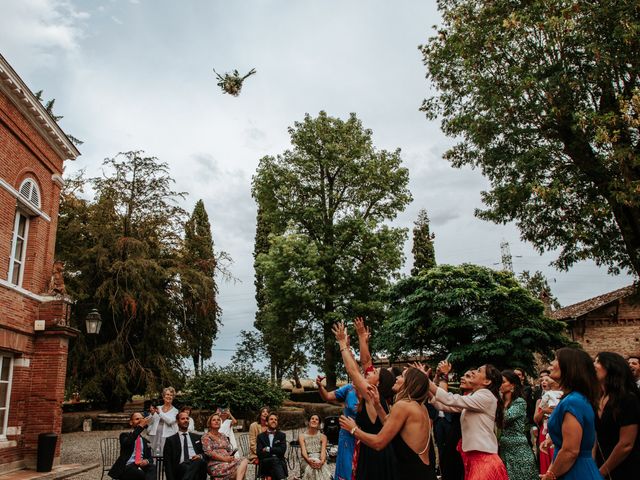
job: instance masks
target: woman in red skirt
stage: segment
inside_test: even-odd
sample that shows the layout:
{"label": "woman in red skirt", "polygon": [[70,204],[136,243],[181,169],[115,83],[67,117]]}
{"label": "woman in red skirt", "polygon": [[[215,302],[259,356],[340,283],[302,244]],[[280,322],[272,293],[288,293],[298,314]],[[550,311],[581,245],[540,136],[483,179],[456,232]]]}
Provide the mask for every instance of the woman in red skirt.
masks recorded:
{"label": "woman in red skirt", "polygon": [[506,469],[498,453],[498,443],[495,433],[496,425],[501,426],[503,418],[503,406],[499,391],[502,381],[502,376],[499,370],[491,365],[486,365],[470,372],[469,376],[465,376],[466,384],[471,393],[463,396],[449,393],[431,382],[430,389],[432,396],[431,402],[436,409],[449,412],[461,412],[461,425],[462,433],[461,450],[465,471],[465,480],[508,480]]}

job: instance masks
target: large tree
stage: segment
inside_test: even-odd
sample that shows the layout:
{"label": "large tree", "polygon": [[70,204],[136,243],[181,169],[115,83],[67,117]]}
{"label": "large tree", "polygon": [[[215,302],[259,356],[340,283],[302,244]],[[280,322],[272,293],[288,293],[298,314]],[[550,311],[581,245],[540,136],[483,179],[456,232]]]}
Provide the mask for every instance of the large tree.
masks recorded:
{"label": "large tree", "polygon": [[421,209],[418,214],[418,217],[414,223],[412,252],[414,257],[413,267],[411,271],[411,275],[417,275],[423,270],[432,268],[436,266],[435,251],[433,240],[435,239],[435,235],[430,232],[430,223],[426,209]]}
{"label": "large tree", "polygon": [[497,222],[516,221],[523,238],[533,243],[539,251],[561,249],[555,265],[565,269],[578,261],[589,258],[615,272],[622,270],[640,273],[640,133],[640,4],[635,0],[534,0],[526,2],[507,0],[438,0],[443,24],[422,48],[428,76],[440,94],[424,101],[423,108],[430,119],[442,116],[445,133],[461,141],[445,154],[455,167],[478,166],[491,182],[491,190],[482,193],[487,209],[476,212],[481,218]]}
{"label": "large tree", "polygon": [[361,121],[353,114],[346,120],[330,117],[324,111],[314,118],[309,115],[289,129],[293,148],[276,157],[263,157],[253,181],[253,195],[262,210],[263,221],[270,225],[289,225],[297,234],[304,235],[318,252],[314,260],[317,284],[312,293],[314,310],[310,314],[317,345],[321,346],[321,354],[329,388],[335,384],[337,353],[330,327],[334,322],[351,318],[357,314],[369,316],[372,321],[381,318],[382,304],[376,296],[386,285],[389,278],[401,265],[403,259],[401,248],[406,236],[405,230],[388,227],[384,222],[392,219],[412,200],[408,188],[408,170],[402,167],[399,149],[394,152],[375,149],[372,143],[372,131],[363,128]]}
{"label": "large tree", "polygon": [[533,373],[535,362],[534,354],[550,355],[554,349],[567,344],[569,340],[564,334],[565,324],[545,316],[543,303],[520,285],[510,272],[496,271],[476,265],[466,264],[458,266],[443,265],[424,271],[419,275],[405,278],[392,288],[389,316],[381,333],[374,338],[377,348],[385,350],[393,357],[417,353],[432,356],[436,359],[443,359],[449,352],[459,371],[485,363],[492,363],[501,368],[522,367]]}
{"label": "large tree", "polygon": [[202,200],[198,200],[190,217],[184,225],[184,241],[181,253],[181,262],[175,283],[174,297],[177,310],[180,338],[188,355],[192,358],[196,376],[203,370],[204,360],[211,358],[213,343],[217,335],[221,312],[217,299],[218,290],[215,277],[217,268],[217,259],[214,253],[214,247],[209,218]]}
{"label": "large tree", "polygon": [[78,179],[69,183],[69,189],[63,194],[56,250],[59,258],[65,262],[68,291],[77,301],[72,318],[73,324],[80,328],[88,311],[96,307],[103,317],[102,329],[96,339],[82,334],[71,346],[69,362],[69,383],[87,397],[107,401],[110,410],[119,410],[132,394],[157,391],[162,385],[179,384],[181,377],[181,352],[171,298],[171,286],[175,281],[184,212],[176,203],[183,195],[173,190],[167,165],[140,152],[127,152],[104,161],[105,176],[91,179],[90,185],[95,191],[94,201],[84,200],[77,194],[83,182]]}

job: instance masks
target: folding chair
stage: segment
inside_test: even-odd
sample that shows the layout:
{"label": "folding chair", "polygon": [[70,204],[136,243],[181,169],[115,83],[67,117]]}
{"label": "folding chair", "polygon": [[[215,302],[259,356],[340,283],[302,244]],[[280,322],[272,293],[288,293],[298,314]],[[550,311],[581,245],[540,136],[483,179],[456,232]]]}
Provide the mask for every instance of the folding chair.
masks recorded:
{"label": "folding chair", "polygon": [[117,459],[119,455],[120,447],[119,443],[119,439],[114,437],[102,438],[100,442],[100,446],[102,461],[102,471],[101,480],[103,479],[105,473],[109,471]]}

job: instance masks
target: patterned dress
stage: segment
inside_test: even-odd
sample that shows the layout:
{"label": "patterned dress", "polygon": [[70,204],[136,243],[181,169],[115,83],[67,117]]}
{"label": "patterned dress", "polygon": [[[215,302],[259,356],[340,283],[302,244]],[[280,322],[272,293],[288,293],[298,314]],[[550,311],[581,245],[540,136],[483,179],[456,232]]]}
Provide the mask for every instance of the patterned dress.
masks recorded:
{"label": "patterned dress", "polygon": [[500,439],[499,452],[504,463],[510,480],[536,480],[539,478],[535,458],[532,450],[528,443],[525,433],[527,427],[526,402],[523,398],[516,398],[505,411],[504,418],[504,423]]}
{"label": "patterned dress", "polygon": [[[234,450],[228,437],[222,434],[215,435],[211,433],[207,433],[202,438],[202,445],[204,453],[210,458],[212,454],[228,456],[232,456]],[[217,479],[232,479],[235,475],[238,466],[241,460],[234,457],[233,462],[224,462],[212,459],[208,460],[207,468],[209,475]]]}
{"label": "patterned dress", "polygon": [[[319,431],[315,435],[311,435],[305,432],[303,435],[305,447],[307,454],[310,458],[321,459],[322,439],[322,435]],[[325,462],[320,469],[314,469],[309,465],[306,466],[303,475],[302,480],[332,480],[331,471],[326,462]]]}

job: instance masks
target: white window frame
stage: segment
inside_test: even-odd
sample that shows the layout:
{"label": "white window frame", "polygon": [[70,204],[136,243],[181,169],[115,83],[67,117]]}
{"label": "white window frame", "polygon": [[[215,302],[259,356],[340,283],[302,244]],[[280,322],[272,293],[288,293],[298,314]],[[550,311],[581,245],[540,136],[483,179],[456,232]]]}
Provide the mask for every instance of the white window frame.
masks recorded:
{"label": "white window frame", "polygon": [[[23,280],[25,267],[26,254],[28,243],[30,217],[19,209],[17,209],[15,217],[11,248],[9,260],[8,279],[7,277],[8,282],[21,288]],[[24,217],[25,221],[25,230],[23,238],[23,245],[22,254],[20,259],[16,259],[15,255],[18,241],[19,222],[21,217]],[[20,264],[20,270],[17,284],[13,282],[14,266],[16,262]]]}
{"label": "white window frame", "polygon": [[0,372],[5,358],[8,358],[10,363],[9,366],[9,373],[8,380],[0,380],[0,384],[5,382],[7,385],[7,389],[5,403],[5,407],[0,407],[0,411],[4,410],[5,414],[4,418],[4,422],[0,426],[0,441],[7,441],[7,434],[8,422],[10,410],[10,405],[12,385],[13,375],[14,359],[13,355],[9,354],[5,352],[0,352]]}

